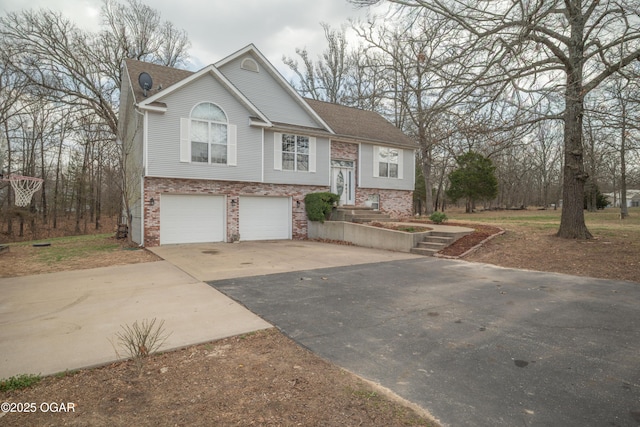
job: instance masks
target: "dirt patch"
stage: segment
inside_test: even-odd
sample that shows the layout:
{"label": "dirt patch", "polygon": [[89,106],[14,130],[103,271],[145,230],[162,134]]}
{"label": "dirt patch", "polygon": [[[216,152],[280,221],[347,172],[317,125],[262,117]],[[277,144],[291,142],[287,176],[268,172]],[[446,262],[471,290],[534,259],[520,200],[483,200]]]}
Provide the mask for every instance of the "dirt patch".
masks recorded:
{"label": "dirt patch", "polygon": [[49,378],[30,389],[0,393],[3,402],[35,402],[38,409],[43,402],[72,403],[75,412],[61,413],[5,413],[0,422],[4,426],[42,425],[142,426],[159,425],[227,426],[438,426],[406,405],[386,397],[383,391],[305,350],[275,330],[271,329],[247,336],[235,337],[150,357],[146,361],[140,374],[132,362],[117,363],[100,368]]}
{"label": "dirt patch", "polygon": [[487,263],[501,266],[600,278],[640,282],[640,242],[618,235],[607,236],[596,234],[593,240],[569,240],[556,237],[554,233],[535,233],[511,227],[505,234],[489,241],[476,251],[464,258],[466,260]]}
{"label": "dirt patch", "polygon": [[574,240],[555,237],[560,221],[560,211],[535,209],[528,209],[516,211],[492,211],[470,214],[465,214],[454,210],[448,213],[452,220],[448,221],[446,225],[461,225],[475,229],[476,232],[461,239],[443,253],[449,255],[460,255],[480,241],[491,231],[491,227],[501,227],[505,233],[490,240],[471,253],[464,256],[463,260],[493,264],[499,266],[560,273],[599,278],[630,281],[640,283],[640,209],[632,208],[629,217],[623,221],[619,219],[618,209],[610,209],[593,213],[585,212],[586,223],[595,238],[588,240]]}

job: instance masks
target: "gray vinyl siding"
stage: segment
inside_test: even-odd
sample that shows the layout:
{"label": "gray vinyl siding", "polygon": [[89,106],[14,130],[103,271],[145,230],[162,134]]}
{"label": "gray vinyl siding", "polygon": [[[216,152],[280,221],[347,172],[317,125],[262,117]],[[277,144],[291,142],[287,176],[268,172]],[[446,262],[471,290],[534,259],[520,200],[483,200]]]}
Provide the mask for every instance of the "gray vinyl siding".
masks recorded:
{"label": "gray vinyl siding", "polygon": [[[330,154],[331,148],[329,139],[316,137],[316,172],[301,172],[285,170],[274,170],[274,132],[266,130],[265,135],[264,166],[264,177],[266,183],[285,184],[314,185],[330,186]],[[296,134],[304,136],[304,132],[300,132]]]}
{"label": "gray vinyl siding", "polygon": [[[120,130],[119,135],[122,139],[119,143],[123,144],[123,149],[126,154],[126,161],[125,165],[126,173],[126,195],[131,217],[131,228],[129,232],[133,241],[142,245],[142,223],[141,200],[142,197],[141,178],[143,174],[143,123],[142,116],[136,112],[134,104],[134,97],[129,82],[126,78],[120,96],[119,126]],[[128,214],[123,211],[123,215]]]}
{"label": "gray vinyl siding", "polygon": [[363,188],[374,188],[396,190],[414,190],[415,186],[415,151],[408,149],[402,149],[403,159],[403,179],[380,177],[374,177],[373,169],[374,165],[373,158],[373,145],[367,144],[360,144],[360,182],[359,186]]}
{"label": "gray vinyl siding", "polygon": [[143,244],[142,229],[142,223],[141,200],[139,197],[136,202],[130,207],[132,216],[131,227],[130,233],[132,241],[141,245]]}
{"label": "gray vinyl siding", "polygon": [[[282,87],[279,83],[256,58],[248,53],[221,67],[220,71],[264,114],[273,122],[284,123],[308,127],[321,127],[310,114],[305,111],[289,92]],[[243,58],[252,57],[259,65],[259,73],[240,68]]]}
{"label": "gray vinyl siding", "polygon": [[[262,177],[262,129],[249,126],[250,112],[223,86],[213,76],[207,75],[168,95],[159,101],[166,103],[168,110],[164,113],[148,113],[148,138],[147,143],[148,167],[147,176],[239,181],[260,181]],[[237,126],[237,166],[216,165],[180,162],[180,118],[188,118],[193,107],[200,102],[211,102],[223,109],[227,116],[229,123]]]}

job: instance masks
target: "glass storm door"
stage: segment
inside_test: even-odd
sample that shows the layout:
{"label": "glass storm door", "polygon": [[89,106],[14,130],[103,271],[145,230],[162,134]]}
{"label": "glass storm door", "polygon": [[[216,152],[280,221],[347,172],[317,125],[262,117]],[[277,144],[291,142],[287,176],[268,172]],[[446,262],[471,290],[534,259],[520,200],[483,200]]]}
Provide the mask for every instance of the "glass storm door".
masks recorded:
{"label": "glass storm door", "polygon": [[339,205],[353,205],[355,196],[355,188],[354,169],[352,161],[339,161],[333,160],[332,163],[331,186],[331,191],[340,196]]}

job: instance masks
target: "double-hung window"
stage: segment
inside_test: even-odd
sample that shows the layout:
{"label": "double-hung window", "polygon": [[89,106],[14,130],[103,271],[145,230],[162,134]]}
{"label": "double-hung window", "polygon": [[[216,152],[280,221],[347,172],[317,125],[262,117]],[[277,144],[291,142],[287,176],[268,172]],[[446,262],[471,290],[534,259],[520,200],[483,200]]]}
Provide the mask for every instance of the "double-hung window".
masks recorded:
{"label": "double-hung window", "polygon": [[289,134],[282,134],[282,170],[303,171],[309,171],[309,137]]}
{"label": "double-hung window", "polygon": [[307,136],[283,133],[275,133],[274,146],[274,169],[284,171],[311,172],[315,172],[316,160],[316,138]]}
{"label": "double-hung window", "polygon": [[236,126],[228,123],[227,117],[223,110],[215,104],[210,102],[203,102],[194,107],[189,118],[181,119],[181,161],[185,162],[224,165],[236,165]]}
{"label": "double-hung window", "polygon": [[390,178],[403,179],[403,150],[388,147],[374,146],[373,149],[373,176],[376,177]]}

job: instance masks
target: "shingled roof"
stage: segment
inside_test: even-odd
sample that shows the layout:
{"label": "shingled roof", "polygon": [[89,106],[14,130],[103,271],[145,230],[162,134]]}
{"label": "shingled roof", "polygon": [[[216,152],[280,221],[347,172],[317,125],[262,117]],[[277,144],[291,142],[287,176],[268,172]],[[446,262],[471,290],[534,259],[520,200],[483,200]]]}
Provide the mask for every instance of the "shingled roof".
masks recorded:
{"label": "shingled roof", "polygon": [[384,143],[414,149],[418,148],[416,143],[408,137],[399,129],[389,122],[376,112],[364,110],[316,100],[305,98],[305,100],[312,108],[332,129],[337,135],[372,142]]}
{"label": "shingled roof", "polygon": [[158,93],[159,86],[164,89],[194,74],[194,72],[155,64],[130,59],[124,59],[131,83],[132,89],[134,93],[136,103],[143,101],[145,98],[144,92],[138,83],[138,77],[143,72],[149,73],[153,80],[153,88],[147,91],[147,97]]}
{"label": "shingled roof", "polygon": [[[304,100],[333,131],[339,136],[371,142],[416,149],[417,144],[380,115],[374,112],[305,98]],[[153,80],[153,88],[147,91],[147,97],[157,94],[160,90],[165,89],[191,76],[195,72],[125,58],[126,67],[134,94],[136,103],[144,101],[146,97],[143,90],[138,83],[138,77],[143,72],[149,73]]]}

